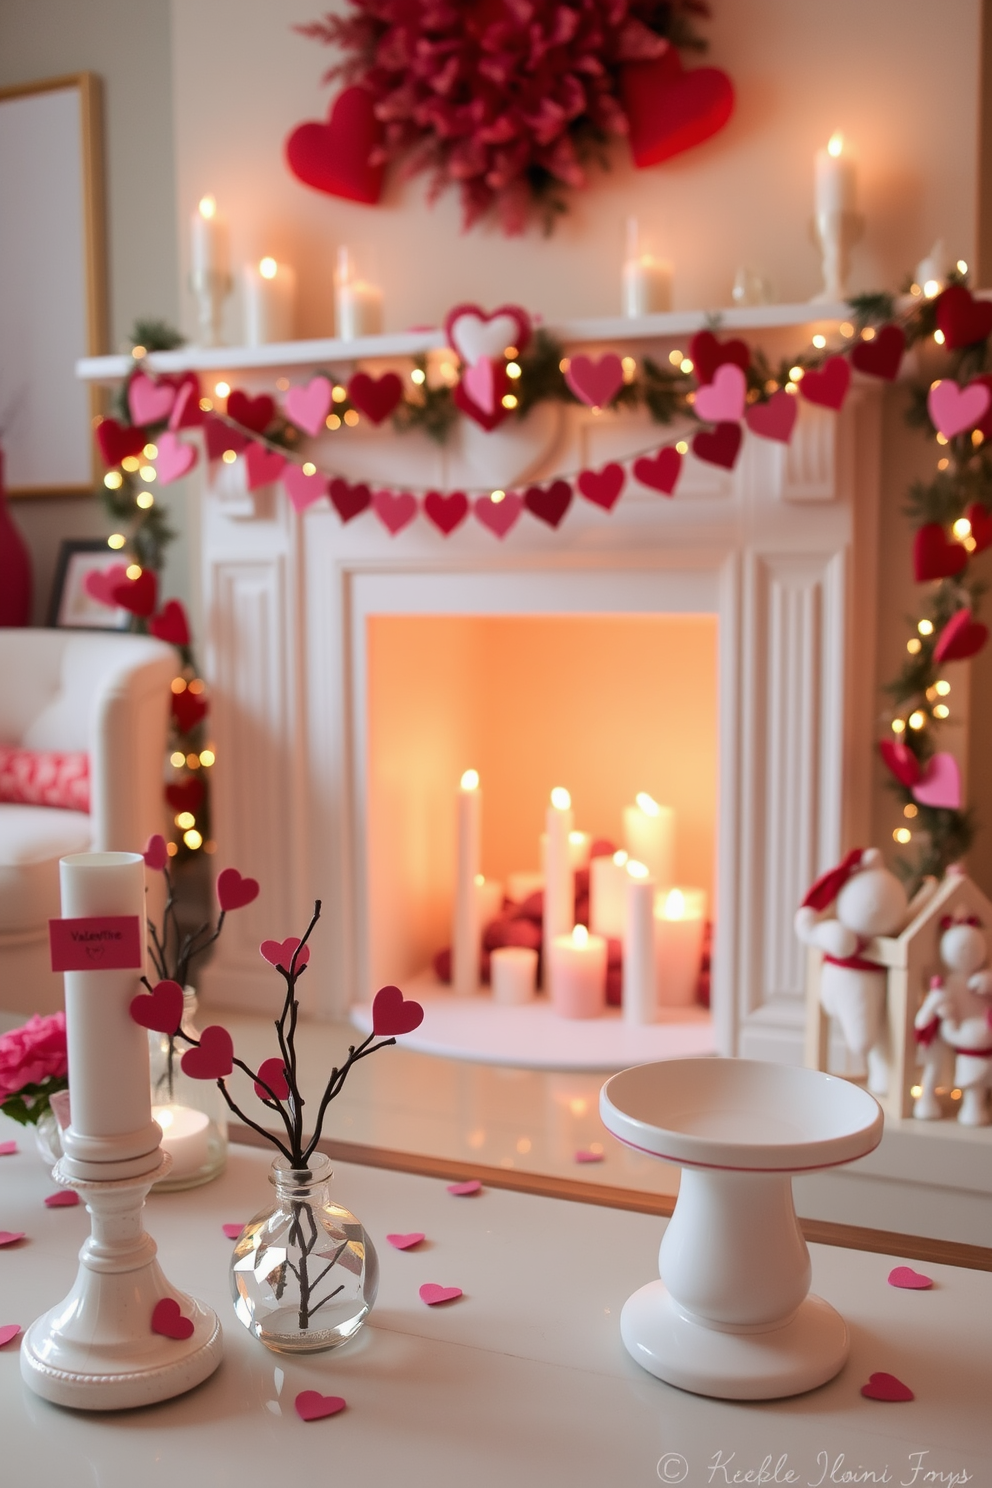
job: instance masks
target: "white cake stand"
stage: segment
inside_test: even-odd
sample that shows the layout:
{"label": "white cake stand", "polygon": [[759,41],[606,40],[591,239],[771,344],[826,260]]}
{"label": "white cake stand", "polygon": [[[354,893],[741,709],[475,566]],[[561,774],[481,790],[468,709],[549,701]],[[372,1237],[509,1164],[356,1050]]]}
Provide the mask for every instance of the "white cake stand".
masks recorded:
{"label": "white cake stand", "polygon": [[880,1142],[884,1117],[874,1097],[847,1081],[809,1069],[737,1059],[687,1059],[640,1066],[615,1075],[601,1088],[600,1113],[606,1128],[628,1146],[683,1166],[678,1201],[659,1250],[660,1279],[633,1293],[621,1312],[621,1336],[631,1357],[656,1376],[685,1390],[725,1399],[768,1399],[801,1393],[829,1381],[844,1365],[849,1345],[845,1321],[829,1304],[809,1293],[812,1267],[793,1206],[791,1175],[844,1164],[870,1153]]}

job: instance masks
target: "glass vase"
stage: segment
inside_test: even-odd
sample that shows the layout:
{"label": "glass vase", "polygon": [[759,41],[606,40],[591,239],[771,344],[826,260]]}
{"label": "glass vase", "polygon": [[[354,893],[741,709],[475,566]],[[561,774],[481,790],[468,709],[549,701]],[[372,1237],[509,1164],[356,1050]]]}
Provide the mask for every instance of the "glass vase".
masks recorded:
{"label": "glass vase", "polygon": [[[216,1178],[225,1169],[227,1153],[227,1107],[215,1081],[192,1080],[182,1072],[181,1059],[186,1046],[161,1033],[149,1032],[152,1115],[163,1130],[162,1146],[174,1159],[169,1176],[154,1185],[154,1191],[175,1191],[202,1185]],[[199,1038],[194,1020],[197,1008],[197,998],[194,988],[186,986],[181,1030],[189,1037]]]}
{"label": "glass vase", "polygon": [[251,1333],[274,1352],[307,1353],[329,1350],[345,1343],[359,1330],[375,1302],[378,1283],[378,1262],[375,1248],[358,1219],[330,1198],[331,1164],[327,1157],[315,1152],[307,1169],[293,1169],[282,1155],[274,1160],[269,1178],[276,1191],[276,1202],[248,1222],[234,1250],[230,1276],[236,1316]]}
{"label": "glass vase", "polygon": [[53,1167],[63,1154],[60,1125],[53,1110],[48,1109],[40,1117],[34,1127],[35,1140],[38,1152],[42,1159],[49,1168]]}

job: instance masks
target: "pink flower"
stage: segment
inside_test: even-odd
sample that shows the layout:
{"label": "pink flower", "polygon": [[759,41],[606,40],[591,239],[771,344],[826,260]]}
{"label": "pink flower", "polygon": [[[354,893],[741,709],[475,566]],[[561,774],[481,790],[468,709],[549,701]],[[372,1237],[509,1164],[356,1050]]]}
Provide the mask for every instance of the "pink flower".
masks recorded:
{"label": "pink flower", "polygon": [[34,1015],[28,1023],[0,1036],[0,1103],[30,1084],[38,1084],[50,1077],[63,1077],[68,1073],[65,1014],[60,1012],[46,1017]]}

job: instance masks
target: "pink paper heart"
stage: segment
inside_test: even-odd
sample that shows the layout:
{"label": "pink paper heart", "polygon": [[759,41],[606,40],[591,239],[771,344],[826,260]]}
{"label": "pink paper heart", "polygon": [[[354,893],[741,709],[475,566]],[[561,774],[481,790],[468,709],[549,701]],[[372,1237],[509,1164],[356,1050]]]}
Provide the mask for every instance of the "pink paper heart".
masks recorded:
{"label": "pink paper heart", "polygon": [[225,868],[218,876],[216,890],[219,905],[224,912],[229,912],[253,902],[259,893],[259,885],[256,879],[242,876],[236,868]]}
{"label": "pink paper heart", "polygon": [[222,1226],[223,1233],[228,1239],[237,1240],[240,1236],[244,1228],[242,1224],[234,1222],[232,1223],[224,1223]]}
{"label": "pink paper heart", "polygon": [[642,457],[636,460],[633,467],[633,474],[640,483],[669,496],[673,495],[681,470],[683,455],[673,446],[668,446],[659,450],[655,457]]}
{"label": "pink paper heart", "polygon": [[84,577],[84,589],[90,596],[111,607],[117,607],[113,591],[126,577],[126,564],[113,564],[102,570],[90,570]]}
{"label": "pink paper heart", "polygon": [[333,1416],[346,1408],[346,1402],[343,1397],[325,1396],[315,1390],[301,1391],[295,1398],[294,1406],[301,1419],[308,1422]]}
{"label": "pink paper heart", "polygon": [[287,465],[286,457],[276,450],[271,450],[253,441],[246,449],[247,489],[252,491],[276,481]]}
{"label": "pink paper heart", "polygon": [[148,840],[143,853],[146,866],[154,871],[162,871],[168,866],[168,856],[167,847],[164,837],[160,834],[153,834]]}
{"label": "pink paper heart", "polygon": [[399,1250],[406,1250],[418,1245],[424,1240],[425,1236],[422,1232],[412,1232],[408,1233],[391,1233],[386,1236],[387,1242]]}
{"label": "pink paper heart", "polygon": [[927,400],[927,406],[933,424],[948,439],[975,427],[982,419],[988,410],[992,395],[986,384],[976,381],[961,389],[953,379],[941,379],[930,388]]}
{"label": "pink paper heart", "polygon": [[455,1300],[463,1295],[462,1289],[458,1287],[446,1287],[433,1283],[424,1283],[419,1289],[419,1296],[426,1305],[433,1306]]}
{"label": "pink paper heart", "polygon": [[380,989],[373,1000],[372,1011],[373,1033],[378,1037],[402,1035],[411,1032],[422,1023],[424,1015],[423,1006],[411,999],[405,999],[400,988],[390,985]]}
{"label": "pink paper heart", "polygon": [[526,311],[515,305],[502,305],[488,315],[479,305],[467,303],[454,307],[446,317],[445,328],[449,343],[466,365],[473,366],[482,358],[501,358],[510,344],[521,353],[530,341],[531,321]]}
{"label": "pink paper heart", "polygon": [[194,1321],[183,1316],[178,1302],[172,1298],[163,1298],[156,1304],[152,1314],[151,1323],[152,1332],[171,1339],[181,1341],[191,1337],[194,1331]]}
{"label": "pink paper heart", "polygon": [[588,406],[603,408],[608,406],[623,385],[623,369],[620,357],[615,353],[608,353],[596,360],[581,354],[571,358],[565,376],[566,383],[575,396]]}
{"label": "pink paper heart", "polygon": [[479,1193],[482,1189],[482,1183],[478,1180],[469,1180],[453,1184],[447,1186],[447,1192],[455,1196],[470,1196]]}
{"label": "pink paper heart", "polygon": [[316,436],[323,427],[332,402],[332,386],[326,377],[317,375],[305,386],[294,386],[287,392],[285,400],[285,411],[288,418],[296,425],[312,436]]}
{"label": "pink paper heart", "polygon": [[0,1230],[0,1247],[11,1245],[17,1243],[25,1238],[25,1232],[11,1232],[4,1230]]}
{"label": "pink paper heart", "polygon": [[496,502],[489,496],[478,497],[474,505],[474,513],[479,522],[498,537],[503,538],[516,523],[523,509],[523,499],[518,493],[510,491],[505,493],[500,501]]}
{"label": "pink paper heart", "polygon": [[956,612],[943,628],[934,648],[933,657],[935,662],[967,659],[982,649],[988,637],[988,627],[981,622],[973,620],[970,609],[964,607]]}
{"label": "pink paper heart", "polygon": [[429,491],[424,498],[423,507],[424,513],[445,537],[451,534],[467,517],[469,509],[468,499],[462,491],[444,493]]}
{"label": "pink paper heart", "polygon": [[308,474],[299,466],[293,463],[287,463],[282,474],[282,483],[296,511],[300,513],[327,493],[328,487],[327,478],[319,471]]}
{"label": "pink paper heart", "polygon": [[176,981],[164,980],[156,984],[150,993],[142,993],[131,1000],[129,1011],[133,1021],[146,1029],[173,1036],[178,1030],[182,1020],[184,1001],[183,989]]}
{"label": "pink paper heart", "polygon": [[932,757],[919,780],[912,788],[912,795],[918,803],[938,808],[958,810],[961,804],[961,783],[957,760],[948,752],[939,752]]}
{"label": "pink paper heart", "polygon": [[155,384],[145,373],[138,373],[130,382],[128,390],[128,406],[133,422],[140,425],[148,425],[158,423],[168,418],[174,405],[176,397],[176,388],[168,383]]}
{"label": "pink paper heart", "polygon": [[626,477],[622,466],[612,461],[599,471],[584,470],[578,475],[576,483],[581,494],[588,500],[608,511],[612,510],[622,491]]}
{"label": "pink paper heart", "polygon": [[465,367],[461,379],[462,385],[472,401],[487,414],[491,415],[495,411],[497,378],[493,362],[489,357],[482,357],[476,362]]}
{"label": "pink paper heart", "polygon": [[915,1397],[913,1391],[895,1376],[885,1372],[876,1372],[871,1375],[867,1383],[861,1387],[861,1395],[868,1399],[890,1402],[912,1401]]}
{"label": "pink paper heart", "polygon": [[414,519],[418,510],[416,498],[410,492],[394,492],[386,490],[373,492],[372,505],[376,515],[393,537]]}
{"label": "pink paper heart", "polygon": [[166,432],[158,436],[156,443],[158,451],[155,466],[159,484],[166,485],[186,475],[196,464],[198,457],[196,448],[179,440],[174,433]]}
{"label": "pink paper heart", "polygon": [[233,1042],[227,1030],[218,1025],[210,1025],[201,1032],[199,1047],[192,1047],[182,1056],[181,1067],[184,1073],[194,1079],[217,1080],[229,1076],[233,1069]]}
{"label": "pink paper heart", "polygon": [[0,1156],[9,1155],[15,1155],[18,1151],[18,1145],[16,1141],[5,1141],[0,1144]]}
{"label": "pink paper heart", "polygon": [[20,1334],[22,1330],[21,1325],[15,1323],[13,1324],[0,1325],[0,1347],[4,1346],[10,1342]]}
{"label": "pink paper heart", "polygon": [[933,1284],[932,1278],[918,1272],[905,1264],[894,1268],[889,1274],[887,1280],[889,1285],[902,1289],[923,1290],[932,1288]]}
{"label": "pink paper heart", "polygon": [[254,1084],[255,1093],[260,1099],[270,1101],[274,1097],[278,1100],[285,1100],[289,1094],[289,1090],[284,1063],[282,1057],[273,1057],[262,1062],[257,1071],[259,1078]]}
{"label": "pink paper heart", "polygon": [[797,398],[780,388],[767,402],[753,404],[747,407],[744,420],[750,430],[761,437],[789,444],[798,413],[799,407]]}
{"label": "pink paper heart", "polygon": [[[300,944],[300,937],[287,937],[284,941],[266,940],[260,944],[260,954],[273,966],[282,966],[286,971],[290,970],[292,959]],[[296,957],[296,970],[309,963],[311,949],[307,943]]]}
{"label": "pink paper heart", "polygon": [[598,1163],[604,1160],[604,1153],[588,1150],[580,1149],[575,1152],[575,1161],[581,1164]]}
{"label": "pink paper heart", "polygon": [[699,387],[695,395],[694,411],[701,420],[716,424],[724,422],[737,423],[744,414],[747,388],[746,376],[740,367],[732,363],[724,363],[716,369],[711,382]]}
{"label": "pink paper heart", "polygon": [[49,1209],[78,1206],[80,1202],[79,1194],[73,1189],[63,1189],[47,1196],[44,1200],[45,1207]]}

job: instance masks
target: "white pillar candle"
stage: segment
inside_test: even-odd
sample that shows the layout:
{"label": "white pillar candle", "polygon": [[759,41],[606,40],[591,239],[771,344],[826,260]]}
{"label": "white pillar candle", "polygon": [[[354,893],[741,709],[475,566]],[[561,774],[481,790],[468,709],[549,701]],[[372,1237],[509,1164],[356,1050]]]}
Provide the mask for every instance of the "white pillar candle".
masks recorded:
{"label": "white pillar candle", "polygon": [[671,310],[671,265],[658,260],[643,249],[640,243],[638,226],[636,218],[628,218],[626,254],[622,269],[622,312],[628,319]]}
{"label": "white pillar candle", "polygon": [[606,855],[593,858],[590,863],[590,926],[594,933],[608,938],[623,939],[625,925],[627,876],[625,869],[628,858],[627,851],[620,850],[611,857]]}
{"label": "white pillar candle", "polygon": [[457,821],[455,898],[452,943],[452,988],[457,995],[470,996],[478,992],[481,934],[479,912],[480,908],[476,880],[479,870],[481,826],[481,794],[478,771],[468,769],[462,776],[456,800],[456,815]]}
{"label": "white pillar candle", "polygon": [[570,934],[553,936],[548,949],[547,978],[552,1008],[560,1016],[571,1019],[585,1019],[599,1017],[605,1012],[606,997],[607,945],[603,937],[592,935],[581,925],[575,925]]}
{"label": "white pillar candle", "polygon": [[339,338],[349,340],[381,334],[383,318],[383,296],[380,288],[358,276],[348,248],[343,246],[338,249],[338,267],[335,276],[335,311],[336,333]]}
{"label": "white pillar candle", "polygon": [[475,878],[478,923],[480,935],[491,922],[498,917],[502,909],[504,897],[503,884],[499,881],[486,879],[480,872]]}
{"label": "white pillar candle", "polygon": [[846,149],[843,135],[836,131],[825,148],[818,150],[815,157],[815,210],[818,216],[854,211],[856,206],[856,168],[850,149]]}
{"label": "white pillar candle", "polygon": [[551,793],[550,803],[546,813],[546,831],[544,845],[544,867],[543,940],[545,979],[548,974],[550,945],[553,939],[570,931],[574,923],[574,874],[571,864],[569,835],[573,827],[573,816],[570,796],[567,790],[557,786]]}
{"label": "white pillar candle", "polygon": [[272,257],[265,257],[257,265],[245,265],[243,272],[245,343],[248,347],[287,341],[292,339],[296,288],[296,273],[290,266],[278,263]]}
{"label": "white pillar candle", "polygon": [[[589,866],[592,837],[590,833],[577,830],[571,830],[568,835],[569,859],[573,872]],[[546,852],[546,834],[541,833],[541,858],[544,863]]]}
{"label": "white pillar candle", "polygon": [[[71,1091],[71,1123],[62,1140],[71,1175],[79,1178],[130,1177],[153,1170],[159,1165],[159,1130],[151,1118],[150,1082],[147,1032],[130,1017],[130,1002],[141,990],[139,969],[72,971],[64,972],[69,1076]],[[111,852],[70,855],[60,860],[61,907],[63,919],[132,915],[139,919],[140,946],[146,945],[144,860],[140,854]]]}
{"label": "white pillar candle", "polygon": [[533,1000],[536,988],[538,955],[537,951],[528,947],[504,946],[496,949],[491,953],[490,964],[491,986],[493,1001],[500,1005],[520,1005]]}
{"label": "white pillar candle", "polygon": [[208,1135],[210,1122],[206,1113],[178,1104],[152,1107],[152,1116],[162,1130],[161,1146],[173,1159],[170,1181],[193,1175],[205,1167],[209,1159]]}
{"label": "white pillar candle", "polygon": [[211,275],[226,276],[229,271],[228,236],[226,221],[218,211],[215,199],[211,194],[201,199],[191,221],[191,272],[195,283]]}
{"label": "white pillar candle", "polygon": [[631,858],[646,865],[657,886],[663,888],[670,886],[674,879],[674,836],[675,814],[671,807],[660,805],[646,792],[639,792],[635,804],[624,808],[623,816],[625,844]]}
{"label": "white pillar candle", "polygon": [[623,949],[622,1005],[624,1022],[636,1026],[653,1023],[656,1019],[658,999],[654,919],[655,884],[646,865],[631,860],[626,866],[626,920]]}
{"label": "white pillar candle", "polygon": [[703,937],[706,915],[706,891],[699,888],[681,887],[658,894],[655,907],[655,941],[657,964],[658,1002],[660,1006],[691,1006],[695,1001],[701,967]]}

